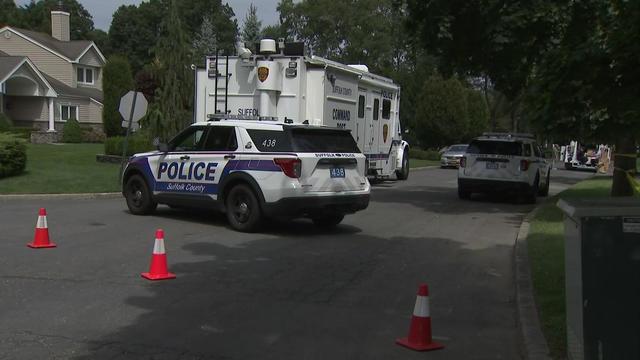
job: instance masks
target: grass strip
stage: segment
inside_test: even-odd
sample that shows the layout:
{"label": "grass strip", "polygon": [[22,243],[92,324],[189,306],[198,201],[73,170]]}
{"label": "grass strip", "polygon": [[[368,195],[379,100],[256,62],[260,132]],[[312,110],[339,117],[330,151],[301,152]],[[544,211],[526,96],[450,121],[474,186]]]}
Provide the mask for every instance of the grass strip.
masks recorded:
{"label": "grass strip", "polygon": [[118,180],[119,165],[115,164],[97,163],[96,154],[104,153],[103,144],[27,144],[27,164],[25,172],[17,176],[0,179],[0,194],[27,194],[50,193],[79,193],[112,192],[120,191]]}

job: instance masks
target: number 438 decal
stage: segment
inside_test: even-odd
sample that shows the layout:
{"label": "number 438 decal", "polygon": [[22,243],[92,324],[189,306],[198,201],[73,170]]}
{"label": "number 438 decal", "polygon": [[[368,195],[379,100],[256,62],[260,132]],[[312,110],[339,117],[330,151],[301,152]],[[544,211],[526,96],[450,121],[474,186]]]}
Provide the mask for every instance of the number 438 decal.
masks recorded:
{"label": "number 438 decal", "polygon": [[272,148],[276,146],[276,139],[267,139],[263,141],[262,146],[264,147],[268,147]]}

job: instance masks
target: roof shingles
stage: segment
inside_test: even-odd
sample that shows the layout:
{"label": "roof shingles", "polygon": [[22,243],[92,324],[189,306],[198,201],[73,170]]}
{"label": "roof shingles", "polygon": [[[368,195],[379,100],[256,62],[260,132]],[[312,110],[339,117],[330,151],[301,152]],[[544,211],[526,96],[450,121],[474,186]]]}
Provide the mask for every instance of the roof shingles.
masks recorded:
{"label": "roof shingles", "polygon": [[28,37],[46,47],[72,60],[76,60],[93,42],[86,40],[60,41],[47,34],[29,30],[13,27],[10,28]]}

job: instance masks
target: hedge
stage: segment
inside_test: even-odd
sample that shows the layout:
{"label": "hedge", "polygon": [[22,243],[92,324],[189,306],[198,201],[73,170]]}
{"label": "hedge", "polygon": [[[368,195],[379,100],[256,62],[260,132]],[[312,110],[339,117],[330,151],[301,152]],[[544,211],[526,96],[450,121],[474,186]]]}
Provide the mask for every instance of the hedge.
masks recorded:
{"label": "hedge", "polygon": [[428,160],[432,160],[436,161],[440,160],[441,156],[441,155],[438,151],[434,150],[423,150],[414,148],[410,148],[409,152],[410,158],[415,159]]}
{"label": "hedge", "polygon": [[25,170],[27,158],[26,153],[26,146],[25,141],[11,134],[4,134],[0,133],[0,178],[2,178],[19,174]]}
{"label": "hedge", "polygon": [[[143,136],[138,135],[130,136],[127,148],[127,156],[130,156],[136,153],[140,153],[149,151],[154,149],[152,142],[147,138]],[[123,151],[124,141],[125,137],[121,136],[107,138],[104,142],[105,154],[108,155],[114,155],[121,156]]]}
{"label": "hedge", "polygon": [[82,142],[83,131],[78,121],[74,119],[68,119],[64,125],[63,129],[62,142],[67,143],[78,143]]}
{"label": "hedge", "polygon": [[9,131],[11,127],[13,127],[12,121],[8,118],[8,116],[3,113],[0,113],[0,132],[5,132]]}

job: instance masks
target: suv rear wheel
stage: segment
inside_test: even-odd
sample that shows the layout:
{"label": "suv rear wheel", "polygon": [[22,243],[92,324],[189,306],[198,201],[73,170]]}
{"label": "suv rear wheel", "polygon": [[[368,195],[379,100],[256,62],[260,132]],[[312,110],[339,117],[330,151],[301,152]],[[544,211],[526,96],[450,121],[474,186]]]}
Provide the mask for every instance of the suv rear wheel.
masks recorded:
{"label": "suv rear wheel", "polygon": [[124,193],[127,205],[131,213],[138,215],[147,215],[152,213],[157,207],[157,202],[154,200],[147,184],[143,177],[139,175],[132,175],[125,184]]}
{"label": "suv rear wheel", "polygon": [[548,196],[549,192],[550,184],[550,170],[549,170],[546,178],[546,182],[544,186],[541,189],[540,187],[539,194],[540,196],[544,197]]}
{"label": "suv rear wheel", "polygon": [[262,219],[262,214],[258,200],[251,188],[244,184],[240,184],[233,187],[229,192],[225,200],[226,212],[229,223],[234,229],[243,232],[255,232],[259,226]]}
{"label": "suv rear wheel", "polygon": [[524,194],[524,199],[525,203],[531,204],[535,204],[536,203],[538,194],[540,190],[539,187],[539,177],[537,174],[533,185],[530,187],[528,192]]}

